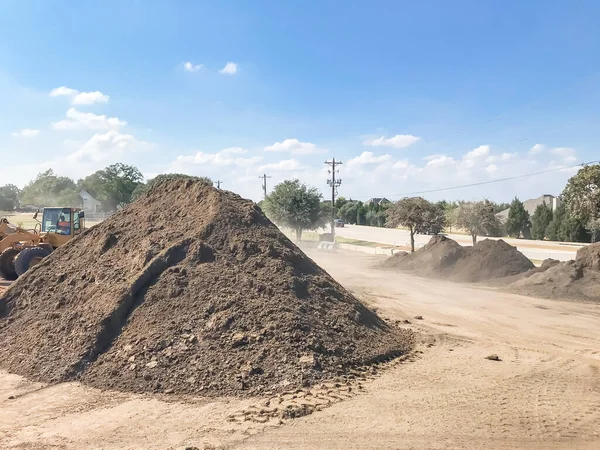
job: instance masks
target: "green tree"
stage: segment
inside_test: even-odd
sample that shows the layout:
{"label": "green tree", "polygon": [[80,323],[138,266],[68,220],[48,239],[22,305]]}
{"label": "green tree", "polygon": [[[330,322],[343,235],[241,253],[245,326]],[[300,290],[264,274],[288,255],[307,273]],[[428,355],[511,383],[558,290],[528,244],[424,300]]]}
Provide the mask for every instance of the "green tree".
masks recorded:
{"label": "green tree", "polygon": [[143,181],[143,177],[141,173],[136,167],[119,163],[109,166],[92,174],[79,182],[79,187],[86,190],[103,203],[103,208],[107,211],[114,211],[131,202],[134,192]]}
{"label": "green tree", "polygon": [[378,213],[373,209],[369,209],[366,214],[365,217],[366,225],[371,226],[377,226],[377,215]]}
{"label": "green tree", "polygon": [[356,207],[356,224],[359,225],[365,225],[366,223],[366,214],[367,210],[364,205],[362,201],[358,201]]}
{"label": "green tree", "polygon": [[529,214],[525,209],[523,204],[519,199],[515,197],[510,206],[509,212],[505,227],[507,234],[511,237],[519,238],[528,236],[531,225]]}
{"label": "green tree", "polygon": [[465,202],[460,204],[457,211],[455,225],[469,232],[472,238],[473,246],[477,241],[477,236],[483,235],[486,236],[495,234],[501,227],[500,221],[496,216],[494,212],[493,204],[487,200],[476,202]]}
{"label": "green tree", "polygon": [[310,188],[296,179],[294,180],[286,180],[276,185],[265,201],[265,210],[267,214],[274,222],[292,229],[296,232],[296,239],[300,242],[303,230],[314,230],[323,227],[330,219],[326,211],[324,211],[321,202],[322,196],[316,188]]}
{"label": "green tree", "polygon": [[566,204],[570,215],[575,218],[580,220],[585,223],[600,216],[600,164],[583,166],[574,176],[569,179],[562,195],[563,200]]}
{"label": "green tree", "polygon": [[553,218],[553,213],[551,208],[544,202],[537,206],[535,211],[531,219],[531,232],[533,239],[542,240],[546,237],[548,228]]}
{"label": "green tree", "polygon": [[570,215],[567,205],[563,202],[556,210],[553,215],[553,218],[546,231],[546,234],[549,240],[569,242],[589,242],[590,239],[590,235],[583,221]]}
{"label": "green tree", "polygon": [[417,232],[419,233],[435,235],[439,234],[443,230],[447,223],[446,217],[444,209],[444,204],[439,203],[433,204],[430,203],[429,210],[425,212],[424,216],[424,221],[422,225],[417,228]]}
{"label": "green tree", "polygon": [[[414,252],[414,235],[421,230],[436,225],[432,222],[437,217],[441,217],[435,213],[438,208],[426,200],[420,197],[413,197],[411,198],[403,198],[395,203],[387,209],[387,217],[386,226],[393,228],[403,226],[409,229],[411,245],[411,251]],[[440,224],[440,230],[444,225]]]}
{"label": "green tree", "polygon": [[35,179],[31,181],[25,186],[21,192],[20,203],[39,207],[60,206],[69,206],[73,207],[81,205],[81,199],[78,195],[77,187],[75,183],[71,178],[63,176],[57,176],[52,169],[46,171],[37,175]]}
{"label": "green tree", "polygon": [[507,203],[502,203],[490,202],[492,205],[494,213],[496,214],[510,208],[511,204]]}
{"label": "green tree", "polygon": [[346,223],[351,224],[355,224],[357,215],[356,211],[357,207],[357,202],[349,201],[343,205],[338,212],[338,216]]}
{"label": "green tree", "polygon": [[561,230],[563,221],[567,218],[567,213],[566,206],[563,202],[553,213],[553,217],[546,229],[546,235],[549,240],[556,241],[560,241],[562,236],[561,235]]}
{"label": "green tree", "polygon": [[452,231],[452,227],[456,222],[457,214],[459,203],[457,202],[446,202],[444,206],[444,212],[446,224],[449,228],[450,233]]}
{"label": "green tree", "polygon": [[598,242],[600,234],[600,221],[599,217],[594,219],[590,219],[586,225],[586,229],[590,232],[591,238],[591,242],[593,243]]}
{"label": "green tree", "polygon": [[19,199],[20,191],[17,186],[10,184],[0,187],[0,211],[13,211],[19,207]]}
{"label": "green tree", "polygon": [[[335,203],[336,213],[340,214],[339,213],[340,209],[349,201],[344,198],[346,197],[340,196],[336,199]],[[337,218],[342,218],[338,216]]]}

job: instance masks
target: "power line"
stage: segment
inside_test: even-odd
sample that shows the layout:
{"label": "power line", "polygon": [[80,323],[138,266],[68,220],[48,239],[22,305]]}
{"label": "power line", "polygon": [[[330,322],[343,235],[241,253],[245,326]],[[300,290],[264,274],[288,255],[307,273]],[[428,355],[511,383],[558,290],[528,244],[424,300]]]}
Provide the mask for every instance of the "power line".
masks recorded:
{"label": "power line", "polygon": [[579,163],[574,165],[525,174],[521,175],[486,181],[462,185],[419,191],[390,195],[390,197],[405,197],[411,195],[415,195],[452,190],[484,185],[512,180],[554,172],[581,166],[583,166],[600,162],[600,161],[588,161],[590,162]]}

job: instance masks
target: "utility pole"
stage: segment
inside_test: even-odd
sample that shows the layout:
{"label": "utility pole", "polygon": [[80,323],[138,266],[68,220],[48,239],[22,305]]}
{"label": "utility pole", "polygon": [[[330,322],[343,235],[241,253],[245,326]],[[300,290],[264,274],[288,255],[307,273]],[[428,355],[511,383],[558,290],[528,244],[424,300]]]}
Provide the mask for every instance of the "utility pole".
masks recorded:
{"label": "utility pole", "polygon": [[221,189],[221,185],[222,181],[218,180],[217,181],[217,188],[220,189]]}
{"label": "utility pole", "polygon": [[341,161],[336,161],[334,157],[331,161],[325,161],[325,164],[329,165],[332,169],[327,172],[331,174],[331,179],[328,179],[327,183],[331,186],[332,190],[331,197],[332,206],[331,221],[331,229],[332,241],[335,242],[335,198],[337,194],[337,189],[341,184],[341,179],[336,179],[336,173],[339,173],[339,170],[336,170],[336,166],[343,164]]}
{"label": "utility pole", "polygon": [[271,176],[267,176],[266,174],[263,174],[263,176],[259,176],[258,178],[263,180],[263,185],[262,185],[264,197],[265,200],[267,196],[267,178],[271,178]]}

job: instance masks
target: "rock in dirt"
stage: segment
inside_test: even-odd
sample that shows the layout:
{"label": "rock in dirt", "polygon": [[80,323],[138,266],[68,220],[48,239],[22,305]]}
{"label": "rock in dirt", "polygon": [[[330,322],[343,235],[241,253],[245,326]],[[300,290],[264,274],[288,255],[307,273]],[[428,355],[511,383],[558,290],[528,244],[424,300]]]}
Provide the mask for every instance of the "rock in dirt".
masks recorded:
{"label": "rock in dirt", "polygon": [[[273,225],[254,203],[195,180],[180,180],[161,183],[139,200],[67,243],[16,281],[0,300],[0,366],[6,370],[45,382],[77,380],[96,387],[138,392],[164,392],[210,395],[252,395],[310,385],[366,364],[402,354],[411,348],[414,342],[412,331],[393,328],[362,304],[303,253]],[[62,306],[57,312],[55,305],[60,299]]]}
{"label": "rock in dirt", "polygon": [[441,235],[432,237],[428,243],[414,253],[402,256],[392,256],[382,263],[382,267],[387,268],[411,271],[421,276],[443,278],[455,281],[470,282],[475,282],[514,275],[526,272],[534,267],[533,263],[515,248],[502,240],[483,239],[471,247],[464,247],[453,240]]}

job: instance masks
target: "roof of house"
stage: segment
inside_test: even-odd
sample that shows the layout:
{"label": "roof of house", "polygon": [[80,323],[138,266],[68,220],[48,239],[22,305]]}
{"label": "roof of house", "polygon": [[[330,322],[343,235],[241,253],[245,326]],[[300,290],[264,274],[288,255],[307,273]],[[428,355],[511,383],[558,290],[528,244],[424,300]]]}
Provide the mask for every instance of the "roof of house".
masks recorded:
{"label": "roof of house", "polygon": [[390,203],[390,201],[386,198],[371,198],[364,203],[367,204],[373,203],[378,205],[384,203]]}
{"label": "roof of house", "polygon": [[96,202],[98,202],[90,193],[85,190],[82,190],[79,194],[79,196],[83,199],[87,199],[92,200]]}
{"label": "roof of house", "polygon": [[[536,207],[546,202],[547,206],[552,207],[552,201],[556,196],[545,194],[535,199],[530,199],[523,202],[524,207],[531,217],[534,214]],[[507,220],[510,208],[508,208],[496,214],[496,215],[503,223]]]}

